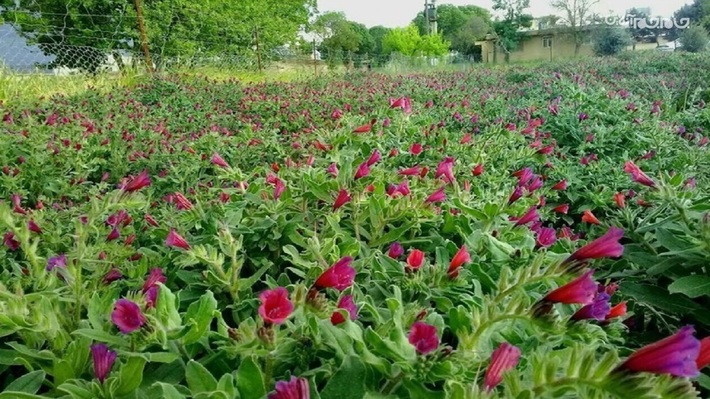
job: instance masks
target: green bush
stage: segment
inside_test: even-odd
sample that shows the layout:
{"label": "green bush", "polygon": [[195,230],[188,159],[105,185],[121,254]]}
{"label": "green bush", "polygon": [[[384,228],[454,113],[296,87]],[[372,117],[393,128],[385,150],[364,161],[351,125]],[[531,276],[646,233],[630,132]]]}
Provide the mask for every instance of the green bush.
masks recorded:
{"label": "green bush", "polygon": [[620,27],[605,27],[598,31],[594,38],[593,47],[595,54],[602,56],[614,55],[619,53],[624,50],[627,46],[631,45],[633,39],[627,31]]}
{"label": "green bush", "polygon": [[697,52],[704,51],[707,47],[710,38],[707,32],[703,27],[695,25],[690,27],[683,32],[680,38],[682,45],[682,49],[686,51],[695,53]]}

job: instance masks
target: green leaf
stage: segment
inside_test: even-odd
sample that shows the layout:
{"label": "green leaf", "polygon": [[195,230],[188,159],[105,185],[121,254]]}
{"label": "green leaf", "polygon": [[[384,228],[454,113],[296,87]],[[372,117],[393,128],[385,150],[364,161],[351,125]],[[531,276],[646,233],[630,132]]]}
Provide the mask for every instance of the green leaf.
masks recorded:
{"label": "green leaf", "polygon": [[46,376],[45,372],[41,370],[37,370],[24,375],[20,377],[11,383],[6,387],[4,391],[10,391],[26,393],[31,394],[35,394],[41,387],[44,380]]}
{"label": "green leaf", "polygon": [[674,313],[687,314],[700,308],[699,305],[686,297],[678,294],[670,294],[667,290],[657,286],[643,284],[627,283],[620,283],[620,291],[630,296],[640,303],[644,303],[663,310]]}
{"label": "green leaf", "polygon": [[217,389],[217,381],[213,375],[201,364],[193,360],[190,360],[187,365],[185,371],[185,375],[188,386],[192,392],[194,394],[213,391]]}
{"label": "green leaf", "polygon": [[119,374],[119,384],[115,394],[121,395],[125,395],[137,389],[141,384],[143,377],[143,372],[146,362],[146,360],[140,357],[130,357],[126,363],[121,368]]}
{"label": "green leaf", "polygon": [[672,294],[677,293],[681,293],[691,298],[696,298],[702,296],[710,296],[710,276],[698,275],[691,275],[689,276],[681,277],[668,286],[668,291]]}
{"label": "green leaf", "polygon": [[56,388],[59,390],[67,393],[74,399],[95,399],[95,395],[89,390],[83,387],[78,386],[71,383],[72,382],[67,382]]}
{"label": "green leaf", "polygon": [[185,399],[185,395],[181,394],[173,385],[161,382],[157,382],[151,386],[151,391],[157,391],[156,394],[150,395],[150,397],[159,397],[165,399]]}
{"label": "green leaf", "polygon": [[235,398],[237,395],[237,390],[235,387],[233,374],[227,373],[222,376],[218,382],[217,389],[218,391],[225,392],[229,398]]}
{"label": "green leaf", "polygon": [[14,391],[7,389],[0,393],[0,399],[41,399],[46,397],[44,396],[36,395],[36,394],[18,391]]}
{"label": "green leaf", "polygon": [[91,329],[79,329],[72,332],[72,334],[79,335],[90,339],[94,341],[105,343],[112,347],[117,348],[125,347],[127,343],[122,337],[116,336],[109,333],[101,330]]}
{"label": "green leaf", "polygon": [[344,360],[340,367],[328,381],[320,395],[324,399],[362,399],[365,395],[365,390],[364,383],[366,376],[366,368],[358,356],[347,356]]}
{"label": "green leaf", "polygon": [[202,338],[209,328],[215,311],[217,308],[217,303],[212,292],[208,290],[197,302],[193,302],[188,308],[184,318],[186,323],[193,321],[195,323],[191,329],[183,338],[184,343],[187,345],[191,344]]}
{"label": "green leaf", "polygon": [[162,283],[158,283],[159,287],[159,292],[156,307],[156,315],[164,327],[168,330],[180,328],[181,324],[182,324],[180,315],[177,309],[177,303],[176,296],[164,285]]}
{"label": "green leaf", "polygon": [[264,378],[260,368],[253,356],[244,358],[238,368],[236,377],[237,381],[237,388],[242,399],[255,399],[262,398],[266,393]]}

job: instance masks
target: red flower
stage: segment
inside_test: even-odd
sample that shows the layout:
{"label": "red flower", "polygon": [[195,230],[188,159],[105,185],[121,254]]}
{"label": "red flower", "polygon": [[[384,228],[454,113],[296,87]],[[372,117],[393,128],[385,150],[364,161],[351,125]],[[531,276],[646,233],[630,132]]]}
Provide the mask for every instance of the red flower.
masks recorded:
{"label": "red flower", "polygon": [[566,179],[564,179],[559,182],[555,184],[552,188],[552,190],[564,190],[567,188],[567,184]]}
{"label": "red flower", "polygon": [[515,368],[519,361],[521,354],[520,349],[504,341],[492,354],[491,357],[491,362],[486,371],[484,379],[484,387],[487,392],[491,391],[496,386],[502,382],[503,377],[503,373],[511,369]]}
{"label": "red flower", "polygon": [[125,192],[132,192],[137,191],[141,189],[150,185],[151,183],[147,170],[144,170],[138,175],[134,177],[129,177],[129,181],[124,185],[120,188]]}
{"label": "red flower", "polygon": [[282,324],[291,314],[294,308],[293,302],[289,301],[287,288],[282,287],[278,287],[271,290],[267,290],[261,293],[259,297],[261,304],[258,310],[259,315],[264,319],[265,323],[270,324]]}
{"label": "red flower", "polygon": [[367,162],[361,164],[358,168],[354,177],[355,180],[365,177],[369,175],[370,171],[369,165],[368,166]]}
{"label": "red flower", "polygon": [[518,219],[514,226],[519,226],[523,225],[539,220],[539,215],[537,211],[537,207],[536,205],[529,208],[529,209],[523,216]]}
{"label": "red flower", "polygon": [[424,252],[418,249],[412,249],[410,253],[407,258],[407,264],[409,269],[415,270],[419,269],[422,265],[424,260]]}
{"label": "red flower", "polygon": [[344,290],[352,285],[356,274],[356,270],[351,265],[353,258],[348,256],[342,258],[319,276],[314,285],[317,289],[330,288],[334,288],[340,291]]}
{"label": "red flower", "polygon": [[693,336],[695,329],[691,326],[684,326],[676,334],[644,347],[631,354],[627,360],[617,368],[637,372],[646,372],[656,374],[668,374],[678,377],[697,377],[699,373],[696,362],[699,356],[701,346],[700,341]]}
{"label": "red flower", "polygon": [[[338,302],[337,306],[339,310],[346,310],[350,319],[355,321],[358,317],[357,312],[357,307],[353,300],[353,295],[345,295]],[[345,322],[345,317],[343,316],[341,311],[336,310],[332,313],[331,318],[331,322],[334,326]]]}
{"label": "red flower", "polygon": [[447,157],[439,163],[436,170],[435,177],[436,178],[443,176],[446,183],[450,183],[455,180],[453,172],[454,161],[454,157]]}
{"label": "red flower", "polygon": [[412,155],[419,155],[423,150],[423,148],[421,144],[419,143],[413,143],[410,148],[410,150],[409,150]]}
{"label": "red flower", "polygon": [[275,388],[275,392],[269,394],[267,399],[310,399],[310,393],[308,381],[304,378],[299,378],[292,376],[289,382],[283,381],[277,381]]}
{"label": "red flower", "polygon": [[594,270],[589,270],[576,279],[554,290],[546,295],[543,299],[545,301],[554,303],[573,304],[579,304],[586,305],[592,303],[597,293],[597,284],[592,277]]}
{"label": "red flower", "polygon": [[516,186],[508,201],[508,205],[512,204],[522,197],[523,193],[523,188],[520,186]]}
{"label": "red flower", "polygon": [[181,193],[180,192],[176,192],[175,194],[174,192],[174,199],[176,206],[177,210],[189,210],[193,208],[193,206],[191,202]]}
{"label": "red flower", "polygon": [[474,176],[478,176],[482,174],[484,170],[483,164],[479,163],[480,164],[475,165],[472,171],[472,173]]}
{"label": "red flower", "polygon": [[618,241],[623,237],[624,232],[621,228],[611,227],[607,233],[577,250],[562,263],[564,265],[577,261],[578,262],[583,262],[589,259],[597,259],[605,257],[618,257],[623,254],[624,248]]}
{"label": "red flower", "polygon": [[596,218],[590,210],[585,210],[583,213],[582,221],[590,224],[601,225],[600,221]]}
{"label": "red flower", "polygon": [[696,360],[697,369],[699,370],[704,368],[710,364],[710,337],[706,337],[700,341],[700,352]]}
{"label": "red flower", "polygon": [[364,133],[369,132],[371,131],[373,126],[377,121],[376,119],[371,119],[370,123],[368,124],[362,125],[358,127],[353,130],[354,133]]}
{"label": "red flower", "polygon": [[167,279],[163,272],[161,268],[152,268],[149,273],[148,277],[146,279],[142,288],[143,294],[150,288],[155,286],[159,283],[166,283]]}
{"label": "red flower", "polygon": [[645,185],[649,187],[655,187],[656,185],[654,181],[647,175],[632,161],[627,161],[625,164],[624,169],[627,173],[631,174],[633,180],[641,184]]}
{"label": "red flower", "polygon": [[337,210],[338,209],[344,205],[352,200],[352,198],[345,189],[341,189],[337,197],[333,206],[333,211]]}
{"label": "red flower", "polygon": [[560,204],[553,208],[554,211],[558,213],[567,214],[569,209],[569,204]]}
{"label": "red flower", "polygon": [[471,133],[466,133],[462,139],[460,140],[460,144],[466,144],[470,142],[472,137]]}
{"label": "red flower", "polygon": [[217,153],[216,152],[212,154],[211,162],[214,164],[219,166],[223,168],[229,168],[229,164]]}
{"label": "red flower", "polygon": [[619,192],[615,193],[613,197],[616,204],[619,208],[625,208],[625,195],[622,193]]}
{"label": "red flower", "polygon": [[111,316],[112,321],[119,329],[122,333],[127,334],[139,329],[145,324],[147,320],[136,303],[124,298],[117,300]]}
{"label": "red flower", "polygon": [[41,228],[39,226],[34,220],[30,220],[28,223],[28,228],[29,230],[38,234],[41,234],[42,232]]}
{"label": "red flower", "polygon": [[274,200],[278,200],[283,193],[286,189],[286,185],[285,184],[282,180],[277,178],[276,182],[275,180],[273,195]]}
{"label": "red flower", "polygon": [[189,250],[190,246],[183,237],[178,234],[172,227],[166,238],[165,243],[166,246],[171,247],[180,248],[185,250]]}
{"label": "red flower", "polygon": [[609,320],[613,318],[622,317],[626,315],[627,311],[627,303],[628,302],[624,301],[612,307],[607,315],[606,314],[605,320]]}
{"label": "red flower", "polygon": [[413,324],[408,336],[408,340],[420,354],[426,354],[435,350],[439,344],[439,340],[435,326],[419,321]]}
{"label": "red flower", "polygon": [[400,175],[411,176],[415,176],[419,174],[420,172],[420,168],[417,164],[416,166],[401,170],[398,172]]}
{"label": "red flower", "polygon": [[463,245],[457,252],[451,261],[448,269],[448,273],[449,277],[453,279],[457,277],[459,273],[459,269],[462,265],[472,261],[465,245]]}

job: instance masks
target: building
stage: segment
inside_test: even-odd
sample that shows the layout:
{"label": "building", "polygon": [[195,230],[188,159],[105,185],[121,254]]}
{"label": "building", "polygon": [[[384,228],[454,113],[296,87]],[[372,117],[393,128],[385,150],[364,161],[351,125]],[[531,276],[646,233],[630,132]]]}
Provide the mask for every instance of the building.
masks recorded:
{"label": "building", "polygon": [[[568,27],[563,26],[522,32],[523,38],[518,44],[517,48],[509,53],[508,62],[550,61],[575,57],[575,40]],[[496,44],[496,35],[487,35],[485,39],[475,43],[481,46],[481,60],[485,63],[506,63],[506,51]],[[599,25],[587,25],[581,27],[580,33],[584,36],[576,56],[581,57],[593,55],[592,35],[595,29],[601,28]],[[634,46],[629,46],[628,50],[651,50],[666,42],[661,37],[658,43],[647,43],[637,42]]]}

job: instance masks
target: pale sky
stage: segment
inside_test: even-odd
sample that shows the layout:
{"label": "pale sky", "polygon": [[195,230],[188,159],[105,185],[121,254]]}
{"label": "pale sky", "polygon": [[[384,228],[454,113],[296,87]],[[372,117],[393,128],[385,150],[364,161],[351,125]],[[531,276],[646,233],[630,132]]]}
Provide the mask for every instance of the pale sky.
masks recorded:
{"label": "pale sky", "polygon": [[[424,9],[424,0],[318,0],[318,9],[321,13],[327,11],[340,11],[345,13],[346,17],[350,20],[361,23],[369,27],[380,25],[388,27],[407,26],[418,12]],[[611,11],[615,15],[623,16],[626,10],[636,7],[650,7],[653,16],[671,17],[673,13],[683,5],[692,2],[691,0],[600,0],[595,6],[593,11],[605,16]],[[530,0],[530,8],[524,10],[536,17],[552,14],[558,14],[549,6],[550,0]],[[492,0],[438,0],[437,5],[443,4],[464,5],[476,5],[492,11]]]}

